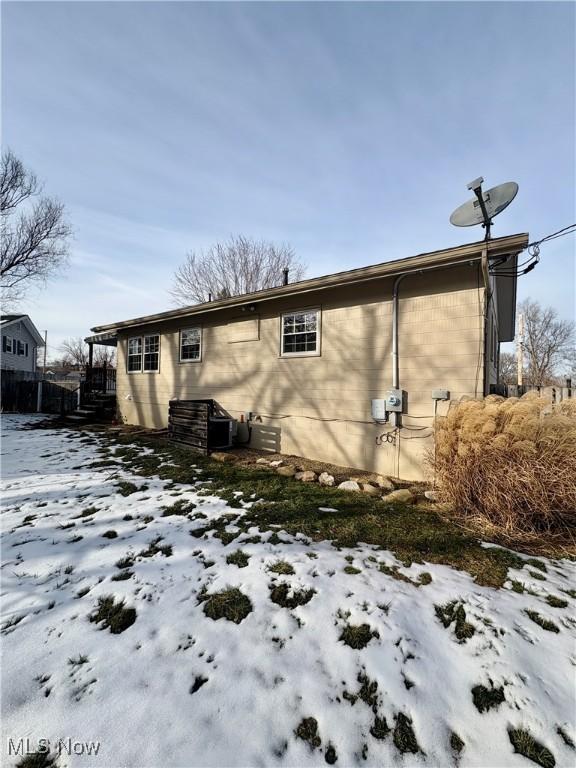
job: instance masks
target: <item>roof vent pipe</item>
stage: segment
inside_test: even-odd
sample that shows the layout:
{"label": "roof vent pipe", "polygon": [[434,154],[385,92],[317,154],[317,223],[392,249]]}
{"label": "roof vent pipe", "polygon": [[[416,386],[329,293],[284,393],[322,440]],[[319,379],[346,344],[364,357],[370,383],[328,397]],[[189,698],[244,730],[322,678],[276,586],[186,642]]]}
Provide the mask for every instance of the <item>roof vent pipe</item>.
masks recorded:
{"label": "roof vent pipe", "polygon": [[212,302],[212,293],[209,293],[208,296],[208,302]]}
{"label": "roof vent pipe", "polygon": [[283,269],[283,285],[288,285],[289,281],[289,268],[287,267]]}

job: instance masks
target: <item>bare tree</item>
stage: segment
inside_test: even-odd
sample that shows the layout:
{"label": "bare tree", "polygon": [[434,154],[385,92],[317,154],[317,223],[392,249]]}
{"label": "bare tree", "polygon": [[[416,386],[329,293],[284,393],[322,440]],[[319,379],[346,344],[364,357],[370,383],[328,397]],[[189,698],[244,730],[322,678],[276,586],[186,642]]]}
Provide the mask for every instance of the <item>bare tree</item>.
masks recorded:
{"label": "bare tree", "polygon": [[499,379],[502,384],[513,385],[517,383],[517,361],[515,353],[505,352],[501,352],[499,360]]}
{"label": "bare tree", "polygon": [[1,227],[0,268],[0,288],[4,302],[15,302],[21,299],[32,283],[43,283],[67,263],[68,252],[67,242],[72,230],[64,217],[64,206],[54,199],[41,196],[42,187],[36,178],[11,151],[2,152],[0,172],[0,205]]}
{"label": "bare tree", "polygon": [[574,348],[575,325],[573,321],[559,319],[557,312],[553,307],[544,308],[537,301],[527,298],[519,306],[517,311],[523,315],[524,324],[525,378],[527,384],[535,386],[545,386],[555,383],[558,373],[567,367]]}
{"label": "bare tree", "polygon": [[235,296],[281,285],[283,278],[283,269],[288,268],[292,282],[302,279],[305,271],[304,265],[297,260],[291,247],[287,245],[277,245],[263,240],[259,241],[242,236],[233,236],[223,243],[217,243],[206,251],[190,252],[185,261],[175,272],[173,286],[171,293],[176,303],[182,305],[207,301],[211,295],[215,299]]}
{"label": "bare tree", "polygon": [[[83,369],[88,365],[89,357],[89,351],[88,344],[80,337],[74,337],[65,340],[60,347],[62,354],[62,363],[65,367],[67,365]],[[105,364],[110,367],[115,366],[116,356],[116,351],[114,347],[99,345],[94,345],[93,364],[96,366],[101,366]]]}

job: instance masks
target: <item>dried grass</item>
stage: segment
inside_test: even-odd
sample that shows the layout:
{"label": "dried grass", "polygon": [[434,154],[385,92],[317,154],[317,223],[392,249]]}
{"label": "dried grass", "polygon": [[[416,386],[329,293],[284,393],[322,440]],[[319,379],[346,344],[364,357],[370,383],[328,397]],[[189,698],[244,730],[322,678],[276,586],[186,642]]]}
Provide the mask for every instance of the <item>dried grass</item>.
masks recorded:
{"label": "dried grass", "polygon": [[481,400],[463,400],[450,408],[447,416],[437,421],[435,457],[431,455],[429,460],[435,473],[438,495],[458,515],[481,526],[491,534],[500,533],[511,540],[519,536],[525,540],[546,534],[553,537],[565,537],[567,550],[573,545],[576,520],[576,401],[566,401],[552,405],[532,392],[520,398],[506,399],[493,395]]}

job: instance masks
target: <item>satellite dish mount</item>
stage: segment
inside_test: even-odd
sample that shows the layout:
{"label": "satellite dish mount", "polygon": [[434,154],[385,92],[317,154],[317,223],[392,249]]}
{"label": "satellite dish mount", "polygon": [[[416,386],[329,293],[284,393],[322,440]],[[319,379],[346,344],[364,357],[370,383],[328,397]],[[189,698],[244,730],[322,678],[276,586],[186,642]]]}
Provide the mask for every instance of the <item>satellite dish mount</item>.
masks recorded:
{"label": "satellite dish mount", "polygon": [[518,191],[518,185],[514,182],[503,183],[484,192],[482,188],[483,178],[479,177],[467,185],[468,189],[472,190],[476,197],[460,206],[450,215],[450,220],[453,225],[463,227],[481,224],[486,231],[485,240],[489,240],[491,236],[492,219],[507,207],[515,197]]}
{"label": "satellite dish mount", "polygon": [[467,185],[468,189],[473,191],[479,203],[484,221],[482,224],[486,231],[485,240],[489,240],[491,236],[491,229],[492,221],[488,213],[484,199],[482,189],[483,177],[479,177]]}

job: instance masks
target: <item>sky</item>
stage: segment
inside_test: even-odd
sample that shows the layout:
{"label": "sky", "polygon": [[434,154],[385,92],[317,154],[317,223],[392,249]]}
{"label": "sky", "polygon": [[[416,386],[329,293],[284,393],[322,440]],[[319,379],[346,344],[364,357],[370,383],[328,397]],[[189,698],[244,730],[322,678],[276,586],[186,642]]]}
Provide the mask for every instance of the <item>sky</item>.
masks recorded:
{"label": "sky", "polygon": [[[187,254],[238,233],[292,245],[311,277],[483,239],[482,228],[454,228],[448,221],[452,210],[471,196],[465,185],[481,175],[487,188],[512,179],[521,187],[514,203],[494,221],[493,237],[528,231],[532,241],[575,222],[575,4],[566,2],[334,3],[52,2],[2,2],[2,140],[45,182],[45,192],[64,201],[74,232],[69,269],[20,306],[49,337],[49,357],[56,357],[63,338],[88,334],[90,327],[172,308],[171,276]],[[562,317],[574,319],[576,286],[574,235],[543,246],[539,267],[519,281],[519,299],[529,296],[556,308]]]}

